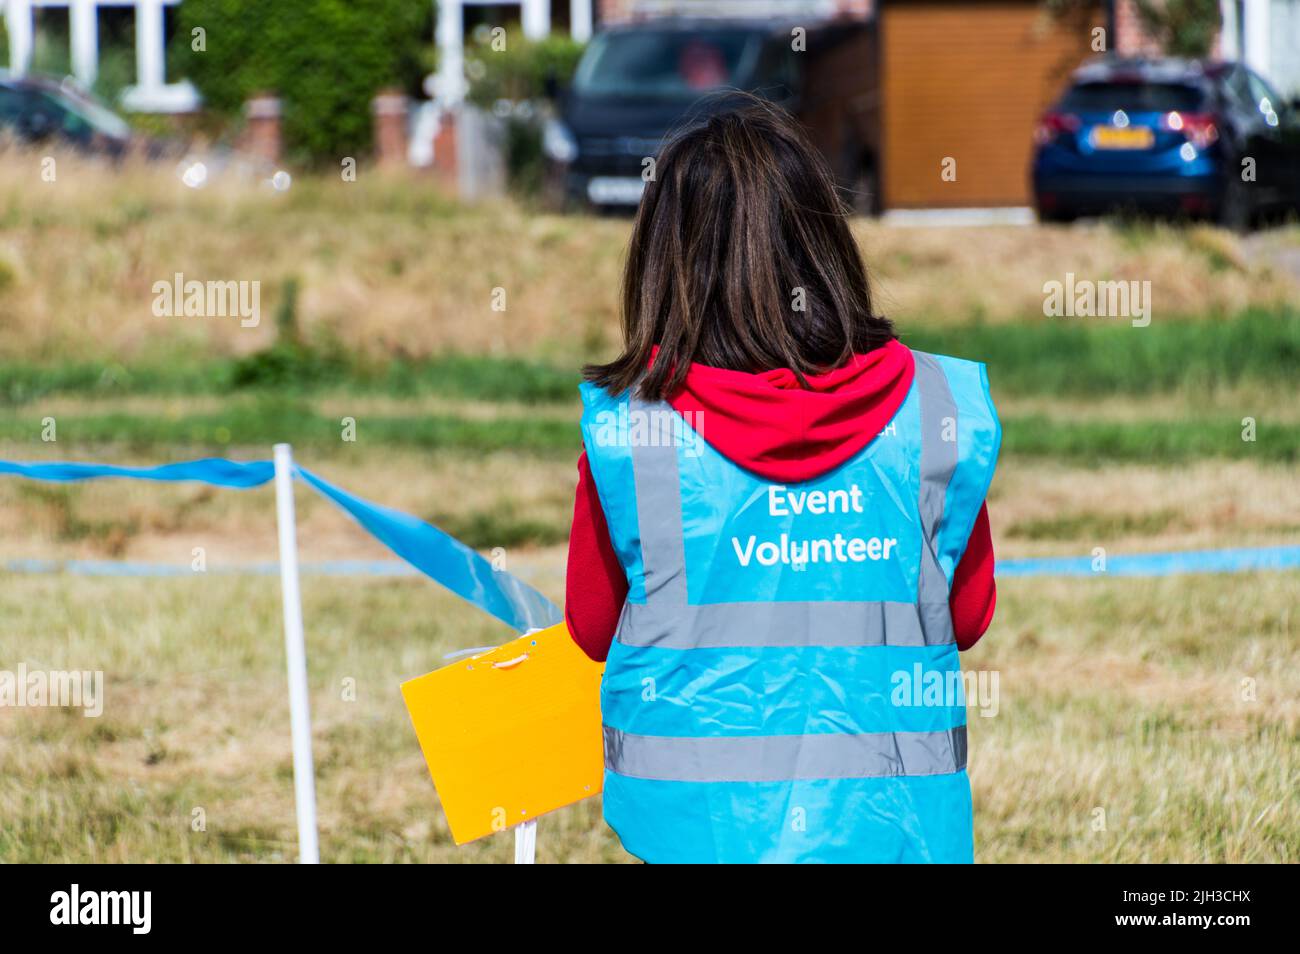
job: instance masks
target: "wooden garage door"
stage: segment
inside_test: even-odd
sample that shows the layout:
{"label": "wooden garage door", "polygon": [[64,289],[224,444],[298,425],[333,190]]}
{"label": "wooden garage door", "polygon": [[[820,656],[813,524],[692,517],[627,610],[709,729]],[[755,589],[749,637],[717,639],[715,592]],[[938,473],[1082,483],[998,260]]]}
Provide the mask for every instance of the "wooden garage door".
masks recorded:
{"label": "wooden garage door", "polygon": [[[1028,171],[1035,121],[1060,92],[1071,70],[1090,55],[1092,14],[1063,21],[1051,19],[1038,4],[1022,2],[962,2],[958,0],[885,0],[881,14],[881,37],[884,156],[882,182],[885,205],[890,208],[1029,205]],[[943,163],[948,156],[956,160],[956,181],[942,179]]]}

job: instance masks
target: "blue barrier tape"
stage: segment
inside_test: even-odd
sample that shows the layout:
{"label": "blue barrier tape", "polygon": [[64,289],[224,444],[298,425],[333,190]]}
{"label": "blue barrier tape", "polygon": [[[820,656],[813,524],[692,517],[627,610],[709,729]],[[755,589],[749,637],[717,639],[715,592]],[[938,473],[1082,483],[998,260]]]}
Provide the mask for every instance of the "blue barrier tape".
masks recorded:
{"label": "blue barrier tape", "polygon": [[[519,631],[551,625],[563,619],[560,610],[537,590],[507,572],[493,569],[488,561],[450,535],[410,515],[360,499],[299,466],[297,475],[356,519],[358,523],[406,561],[332,561],[303,565],[303,572],[347,576],[409,576],[409,565]],[[1300,545],[1108,556],[1104,571],[1095,571],[1093,557],[1057,557],[1002,560],[996,563],[996,576],[1003,578],[1035,576],[1156,576],[1198,573],[1226,573],[1300,568]],[[0,461],[0,474],[62,482],[111,477],[166,481],[197,481],[224,487],[253,488],[274,479],[274,463],[267,461],[241,462],[212,458],[146,468],[80,463],[20,463]],[[122,576],[181,576],[194,574],[188,565],[143,564],[112,561],[56,561],[22,560],[5,564],[7,572],[66,572],[83,575]],[[276,573],[277,563],[218,568],[217,572]]]}
{"label": "blue barrier tape", "polygon": [[995,575],[1002,578],[1021,576],[1139,576],[1144,577],[1199,573],[1229,573],[1262,570],[1279,570],[1300,568],[1300,546],[1259,547],[1107,556],[1104,572],[1094,568],[1094,557],[1041,558],[997,561]]}
{"label": "blue barrier tape", "polygon": [[[562,611],[538,591],[506,571],[494,569],[490,563],[471,548],[441,530],[409,514],[370,502],[341,489],[299,466],[296,475],[352,516],[359,524],[410,565],[474,605],[520,632],[561,622]],[[263,485],[274,478],[274,464],[269,461],[238,462],[217,458],[199,460],[144,468],[82,463],[24,463],[0,461],[0,473],[46,481],[67,482],[101,478],[124,478],[171,482],[194,481],[217,486],[245,489]],[[102,561],[75,561],[62,567],[72,572],[105,573]],[[142,572],[115,571],[115,575],[170,575],[175,566],[160,572],[156,566],[135,564]]]}
{"label": "blue barrier tape", "polygon": [[[248,562],[229,564],[208,564],[201,573],[188,563],[163,563],[105,560],[57,560],[26,558],[10,560],[0,564],[0,571],[19,574],[65,573],[82,576],[127,577],[193,577],[203,575],[235,574],[261,576],[277,576],[280,564],[273,562]],[[394,560],[336,560],[299,563],[302,575],[353,577],[414,577],[425,575],[406,562]]]}
{"label": "blue barrier tape", "polygon": [[82,463],[28,463],[0,461],[0,473],[47,481],[68,482],[107,477],[138,479],[166,482],[195,481],[219,486],[246,489],[262,485],[274,478],[274,463],[269,461],[238,462],[219,458],[209,458],[144,468]]}
{"label": "blue barrier tape", "polygon": [[[1017,559],[998,561],[995,572],[998,578],[1056,576],[1107,576],[1152,577],[1177,574],[1222,573],[1300,569],[1300,547],[1276,547],[1201,551],[1109,557],[1106,571],[1093,571],[1091,557],[1062,557]],[[66,573],[89,576],[179,577],[196,575],[190,564],[166,564],[100,560],[52,560],[23,559],[7,561],[0,569],[11,573]],[[405,577],[423,574],[406,562],[385,560],[338,560],[302,563],[300,569],[306,575],[369,577]],[[259,575],[276,575],[279,571],[277,563],[242,563],[209,567],[206,572]]]}
{"label": "blue barrier tape", "polygon": [[298,475],[350,514],[360,525],[410,564],[470,602],[522,632],[534,628],[542,628],[562,621],[563,617],[559,609],[539,592],[508,572],[496,569],[474,550],[445,532],[408,514],[364,500],[338,488],[299,466]]}
{"label": "blue barrier tape", "polygon": [[[996,575],[1000,578],[1053,576],[1107,576],[1150,577],[1179,574],[1240,572],[1300,569],[1300,548],[1266,548],[1258,550],[1202,551],[1180,554],[1158,554],[1159,561],[1145,557],[1111,557],[1120,562],[1117,570],[1111,563],[1106,571],[1093,571],[1090,557],[1037,558],[1001,561],[997,564]],[[68,573],[73,575],[117,577],[181,577],[197,575],[189,564],[169,564],[103,560],[65,560],[18,559],[5,562],[0,568],[3,572],[24,574]],[[300,569],[304,575],[351,577],[410,577],[424,574],[406,562],[381,560],[338,560],[302,563]],[[210,565],[205,572],[218,574],[276,575],[279,571],[277,563],[240,563],[227,565]]]}

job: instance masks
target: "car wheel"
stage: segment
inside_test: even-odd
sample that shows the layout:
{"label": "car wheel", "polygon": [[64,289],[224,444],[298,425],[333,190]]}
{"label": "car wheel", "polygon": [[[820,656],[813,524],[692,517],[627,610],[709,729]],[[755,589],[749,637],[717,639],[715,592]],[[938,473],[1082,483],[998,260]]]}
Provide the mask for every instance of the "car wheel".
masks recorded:
{"label": "car wheel", "polygon": [[1250,227],[1252,216],[1252,202],[1247,186],[1235,176],[1229,176],[1225,186],[1218,213],[1218,223],[1231,231],[1245,231]]}
{"label": "car wheel", "polygon": [[863,163],[859,168],[853,181],[848,199],[853,212],[860,215],[874,216],[879,214],[880,210],[879,182],[874,167]]}
{"label": "car wheel", "polygon": [[1074,222],[1078,217],[1077,213],[1067,208],[1055,208],[1047,210],[1039,206],[1037,210],[1037,217],[1040,222],[1046,224],[1068,224]]}

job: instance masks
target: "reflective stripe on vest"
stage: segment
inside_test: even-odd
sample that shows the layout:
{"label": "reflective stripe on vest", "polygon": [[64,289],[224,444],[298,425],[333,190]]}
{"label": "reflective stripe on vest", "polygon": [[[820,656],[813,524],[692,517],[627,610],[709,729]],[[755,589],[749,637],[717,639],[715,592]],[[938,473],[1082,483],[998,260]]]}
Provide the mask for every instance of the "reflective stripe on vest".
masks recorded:
{"label": "reflective stripe on vest", "polygon": [[[947,579],[937,559],[938,536],[948,486],[957,465],[957,404],[939,362],[930,355],[916,352],[914,385],[920,405],[919,510],[921,545],[916,603],[878,601],[740,602],[691,605],[688,598],[678,439],[632,442],[631,453],[646,602],[625,602],[616,637],[623,645],[674,650],[791,647],[945,646],[954,643]],[[676,737],[640,735],[605,726],[605,759],[608,770],[632,778],[690,782],[761,782],[808,779],[874,778],[955,773],[966,766],[966,726],[931,732],[829,733],[781,736]],[[688,426],[665,402],[647,402],[632,394],[629,409],[681,429]]]}
{"label": "reflective stripe on vest", "polygon": [[896,732],[770,736],[680,737],[636,735],[604,726],[605,765],[610,770],[633,778],[702,782],[755,782],[934,775],[956,772],[966,765],[966,731],[964,725],[947,730],[928,732]]}
{"label": "reflective stripe on vest", "polygon": [[[645,582],[645,604],[625,603],[617,638],[625,644],[679,649],[810,645],[849,646],[896,645],[940,645],[954,642],[948,604],[949,584],[936,558],[937,537],[947,487],[957,462],[956,428],[957,408],[942,369],[931,355],[915,352],[916,382],[920,404],[921,449],[919,506],[922,534],[918,602],[813,602],[688,604],[677,441],[637,442],[631,448]],[[672,422],[673,427],[687,426],[665,402],[646,402],[633,395],[630,410]]]}

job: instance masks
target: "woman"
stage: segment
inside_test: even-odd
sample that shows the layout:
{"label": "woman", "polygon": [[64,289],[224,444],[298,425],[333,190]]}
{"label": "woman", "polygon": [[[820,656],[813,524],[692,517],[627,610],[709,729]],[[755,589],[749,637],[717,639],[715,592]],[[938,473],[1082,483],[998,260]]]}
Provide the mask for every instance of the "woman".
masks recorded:
{"label": "woman", "polygon": [[996,596],[985,498],[1001,436],[982,364],[911,352],[873,309],[866,272],[826,164],[785,112],[757,98],[732,94],[734,102],[670,140],[645,191],[632,235],[623,283],[623,351],[614,361],[585,369],[582,459],[569,558],[565,615],[573,637],[592,658],[606,661],[602,692],[606,768],[604,814],[630,852],[648,861],[972,861],[972,823],[958,649],[972,646],[991,621]]}

